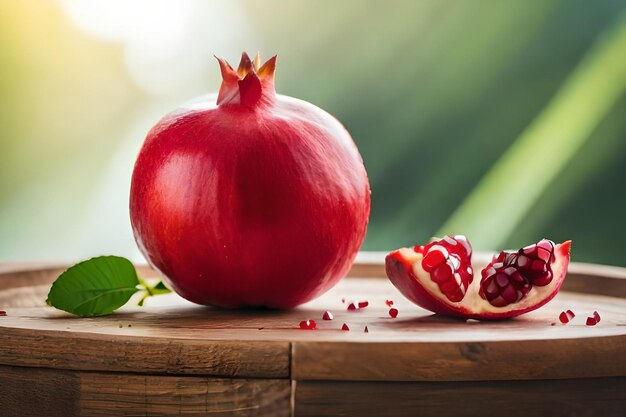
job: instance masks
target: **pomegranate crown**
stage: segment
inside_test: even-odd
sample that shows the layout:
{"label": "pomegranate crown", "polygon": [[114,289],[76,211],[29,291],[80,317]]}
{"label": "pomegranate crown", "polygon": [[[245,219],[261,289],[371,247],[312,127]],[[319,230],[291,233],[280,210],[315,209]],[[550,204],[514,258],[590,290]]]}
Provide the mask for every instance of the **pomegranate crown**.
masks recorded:
{"label": "pomegranate crown", "polygon": [[221,73],[223,80],[218,95],[217,102],[217,106],[234,104],[238,104],[250,107],[254,107],[262,103],[267,103],[272,101],[275,95],[274,82],[275,65],[277,56],[275,55],[269,59],[262,65],[259,53],[252,61],[247,53],[243,51],[240,63],[236,71],[232,67],[227,61],[216,56],[220,66]]}

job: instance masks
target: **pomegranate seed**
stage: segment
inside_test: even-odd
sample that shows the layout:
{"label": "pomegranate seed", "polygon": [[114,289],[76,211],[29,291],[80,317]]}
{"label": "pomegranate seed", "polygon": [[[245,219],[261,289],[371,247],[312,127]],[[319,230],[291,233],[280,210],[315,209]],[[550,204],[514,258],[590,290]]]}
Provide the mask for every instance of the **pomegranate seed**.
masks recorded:
{"label": "pomegranate seed", "polygon": [[345,300],[346,302],[345,298],[342,297],[341,300],[341,302],[345,304]]}
{"label": "pomegranate seed", "polygon": [[368,326],[365,326],[364,331],[365,333],[369,333]]}
{"label": "pomegranate seed", "polygon": [[423,269],[430,274],[431,280],[437,284],[441,292],[452,302],[460,302],[464,297],[467,289],[473,278],[473,273],[469,259],[471,255],[471,247],[464,236],[446,236],[440,240],[435,240],[425,246],[419,246],[415,248],[415,251],[423,254],[422,265]]}
{"label": "pomegranate seed", "polygon": [[369,303],[368,301],[361,301],[359,302],[350,302],[350,303],[347,308],[347,310],[352,311],[361,309],[366,307],[370,304]]}
{"label": "pomegranate seed", "polygon": [[571,310],[567,310],[560,313],[559,318],[560,322],[564,324],[568,323],[569,321],[575,317],[575,315]]}
{"label": "pomegranate seed", "polygon": [[594,311],[593,316],[595,319],[597,323],[601,321],[601,318],[598,312],[596,311]]}
{"label": "pomegranate seed", "polygon": [[586,323],[587,326],[595,326],[598,322],[594,316],[591,316],[587,318]]}
{"label": "pomegranate seed", "polygon": [[398,315],[398,310],[396,308],[392,308],[389,310],[389,314],[392,318],[396,318]]}
{"label": "pomegranate seed", "polygon": [[347,324],[345,323],[344,322],[341,328],[342,331],[348,331],[350,330]]}
{"label": "pomegranate seed", "polygon": [[6,311],[4,311],[0,310],[0,316],[5,316],[7,315]]}
{"label": "pomegranate seed", "polygon": [[387,300],[386,299],[385,304],[389,307],[393,306],[394,302],[391,300]]}
{"label": "pomegranate seed", "polygon": [[299,324],[300,329],[309,330],[317,329],[316,328],[316,322],[313,320],[304,320],[306,321],[301,321]]}
{"label": "pomegranate seed", "polygon": [[334,317],[332,313],[328,311],[325,311],[322,317],[323,320],[333,320]]}

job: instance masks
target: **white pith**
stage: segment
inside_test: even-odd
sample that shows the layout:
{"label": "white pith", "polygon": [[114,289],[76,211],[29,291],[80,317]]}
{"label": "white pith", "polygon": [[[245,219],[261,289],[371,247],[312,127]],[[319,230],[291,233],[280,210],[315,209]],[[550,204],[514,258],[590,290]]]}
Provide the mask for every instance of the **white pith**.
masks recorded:
{"label": "white pith", "polygon": [[463,299],[458,302],[451,302],[444,293],[440,291],[439,286],[430,278],[430,274],[422,268],[422,264],[423,254],[415,252],[412,248],[402,248],[400,251],[401,256],[406,260],[411,263],[413,273],[418,283],[429,293],[435,298],[445,304],[455,309],[463,308],[471,311],[475,314],[490,313],[503,313],[527,308],[535,305],[542,300],[550,296],[554,291],[555,286],[559,284],[561,274],[563,267],[563,259],[557,257],[556,263],[552,264],[553,278],[551,282],[544,286],[532,286],[531,291],[518,302],[501,307],[493,306],[479,295],[481,277],[481,270],[486,266],[490,259],[483,257],[477,260],[472,259],[472,267],[474,271],[474,277],[467,290]]}

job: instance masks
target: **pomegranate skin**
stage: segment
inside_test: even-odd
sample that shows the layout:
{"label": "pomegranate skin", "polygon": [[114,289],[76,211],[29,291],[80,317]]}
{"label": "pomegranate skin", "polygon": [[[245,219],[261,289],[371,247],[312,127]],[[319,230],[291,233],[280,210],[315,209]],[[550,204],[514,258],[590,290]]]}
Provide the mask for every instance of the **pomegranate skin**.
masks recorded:
{"label": "pomegranate skin", "polygon": [[265,84],[260,98],[245,98],[242,90],[240,103],[233,102],[217,105],[215,95],[203,97],[166,116],[149,132],[136,161],[131,183],[130,204],[131,223],[138,246],[150,264],[163,275],[170,287],[183,297],[195,303],[231,308],[248,307],[291,308],[321,295],[346,275],[364,238],[370,212],[370,189],[362,159],[348,132],[335,118],[312,104],[273,93],[273,66],[271,84]]}

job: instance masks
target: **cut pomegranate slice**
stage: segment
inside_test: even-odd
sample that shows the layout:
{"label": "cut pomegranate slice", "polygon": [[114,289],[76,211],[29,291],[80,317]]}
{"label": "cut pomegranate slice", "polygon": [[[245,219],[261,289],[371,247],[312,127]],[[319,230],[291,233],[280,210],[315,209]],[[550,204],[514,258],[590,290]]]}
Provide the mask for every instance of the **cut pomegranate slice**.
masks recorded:
{"label": "cut pomegranate slice", "polygon": [[389,313],[390,317],[395,318],[398,316],[398,310],[395,308],[391,308],[389,311]]}
{"label": "cut pomegranate slice", "polygon": [[472,247],[464,236],[447,236],[428,244],[411,248],[402,248],[392,252],[386,258],[386,272],[392,283],[410,300],[422,307],[439,314],[487,320],[514,317],[536,309],[548,302],[556,295],[565,277],[570,256],[570,241],[557,245],[546,239],[515,252],[504,251],[495,256],[492,260],[481,272],[481,280],[473,280]]}

